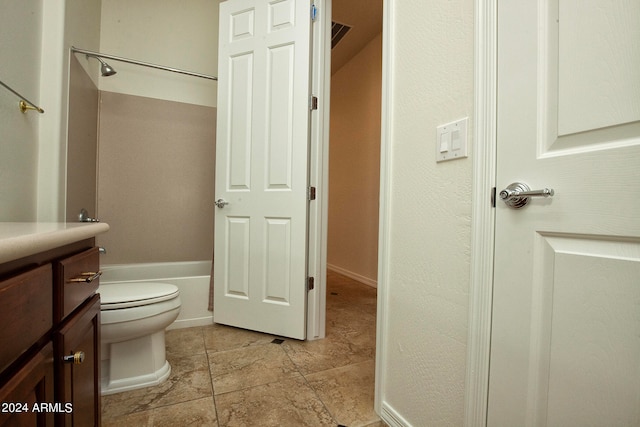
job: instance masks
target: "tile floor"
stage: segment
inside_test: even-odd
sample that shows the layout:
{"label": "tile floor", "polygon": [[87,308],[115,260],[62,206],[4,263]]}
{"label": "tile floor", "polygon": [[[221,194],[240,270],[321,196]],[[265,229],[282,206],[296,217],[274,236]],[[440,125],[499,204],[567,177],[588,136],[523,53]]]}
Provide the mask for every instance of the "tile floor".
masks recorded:
{"label": "tile floor", "polygon": [[329,272],[327,298],[327,336],[324,340],[302,341],[286,339],[280,344],[271,342],[279,337],[218,325],[167,331],[167,356],[172,366],[171,377],[161,385],[102,397],[102,421],[104,427],[117,426],[261,426],[362,426],[377,427],[386,426],[373,411],[374,389],[376,290],[333,272]]}

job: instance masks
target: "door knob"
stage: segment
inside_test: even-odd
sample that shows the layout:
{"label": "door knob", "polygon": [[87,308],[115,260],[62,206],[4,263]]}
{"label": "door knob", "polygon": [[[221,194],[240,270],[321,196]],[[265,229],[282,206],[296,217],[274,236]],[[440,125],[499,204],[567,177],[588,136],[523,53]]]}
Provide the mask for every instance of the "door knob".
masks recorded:
{"label": "door knob", "polygon": [[229,204],[229,202],[225,201],[226,200],[220,198],[221,199],[217,199],[214,203],[218,208],[225,208],[223,207]]}
{"label": "door knob", "polygon": [[520,209],[529,203],[531,197],[551,197],[555,194],[553,189],[545,188],[541,190],[531,190],[527,184],[517,182],[511,184],[504,190],[500,191],[499,196],[508,206],[514,209]]}

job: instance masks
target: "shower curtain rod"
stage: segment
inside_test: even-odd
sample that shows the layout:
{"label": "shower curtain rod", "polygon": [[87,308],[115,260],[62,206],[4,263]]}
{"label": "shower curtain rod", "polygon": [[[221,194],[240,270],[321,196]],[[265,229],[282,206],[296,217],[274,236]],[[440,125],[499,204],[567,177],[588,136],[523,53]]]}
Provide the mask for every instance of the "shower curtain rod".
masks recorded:
{"label": "shower curtain rod", "polygon": [[72,46],[70,51],[96,57],[108,59],[142,66],[152,68],[173,72],[206,79],[217,81],[217,77],[195,72],[187,71],[150,63],[140,61],[116,56],[112,55],[95,52],[77,48]]}

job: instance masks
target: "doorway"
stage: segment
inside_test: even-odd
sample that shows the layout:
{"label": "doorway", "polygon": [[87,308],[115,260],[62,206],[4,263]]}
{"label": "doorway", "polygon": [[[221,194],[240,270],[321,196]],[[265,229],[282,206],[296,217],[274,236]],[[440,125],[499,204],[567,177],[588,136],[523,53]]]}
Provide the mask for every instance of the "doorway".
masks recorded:
{"label": "doorway", "polygon": [[[374,400],[377,299],[378,251],[382,84],[382,2],[332,0],[331,94],[329,121],[328,211],[327,216],[326,329],[325,340],[329,346],[339,347],[339,342],[349,343],[349,349],[356,364],[351,367],[345,366],[345,373],[359,366],[367,381],[362,384],[362,390],[370,390],[371,394],[366,400]],[[336,42],[336,36],[343,37]]]}
{"label": "doorway", "polygon": [[378,218],[379,203],[382,57],[382,1],[372,7],[371,2],[334,0],[332,6],[331,95],[330,116],[328,229],[327,248],[327,267],[330,272],[328,282],[337,275],[347,277],[359,283],[375,288],[377,284]]}

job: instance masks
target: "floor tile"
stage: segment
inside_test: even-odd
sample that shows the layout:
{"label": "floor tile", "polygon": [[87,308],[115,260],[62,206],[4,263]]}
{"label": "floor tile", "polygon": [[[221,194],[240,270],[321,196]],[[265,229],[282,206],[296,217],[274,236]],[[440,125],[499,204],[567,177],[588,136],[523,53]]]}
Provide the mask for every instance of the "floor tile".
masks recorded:
{"label": "floor tile", "polygon": [[322,403],[303,378],[296,378],[223,394],[215,397],[220,426],[228,427],[239,426],[258,426],[262,427],[277,426],[315,427],[320,426],[335,426],[336,424]]}
{"label": "floor tile", "polygon": [[276,336],[220,325],[171,330],[166,333],[167,356],[172,366],[172,374],[166,382],[158,386],[102,397],[103,426],[150,426],[197,425],[218,427],[245,426],[335,426],[339,424],[351,427],[387,427],[373,411],[375,358],[376,290],[335,272],[328,272],[326,339],[321,340],[301,341],[286,339],[279,345],[271,343]]}
{"label": "floor tile", "polygon": [[375,357],[375,347],[361,346],[350,342],[339,336],[333,335],[321,340],[307,341],[286,340],[282,345],[285,350],[298,369],[303,375],[356,363],[371,359]]}
{"label": "floor tile", "polygon": [[142,412],[139,412],[107,420],[103,420],[102,427],[108,427],[135,426],[163,427],[186,426],[205,426],[216,427],[218,426],[213,398],[209,397],[201,399],[170,405]]}
{"label": "floor tile", "polygon": [[151,411],[145,411],[143,412],[139,412],[117,416],[109,416],[103,413],[102,420],[102,427],[120,427],[125,426],[148,427],[152,427],[151,415]]}
{"label": "floor tile", "polygon": [[327,310],[326,333],[328,337],[337,336],[351,343],[364,347],[375,348],[376,330],[376,316],[372,315],[355,310],[351,308],[339,308],[331,307]]}
{"label": "floor tile", "polygon": [[151,422],[154,427],[197,426],[207,426],[216,427],[218,426],[213,398],[210,397],[172,405],[151,410]]}
{"label": "floor tile", "polygon": [[197,354],[206,354],[202,327],[195,327],[193,328],[189,328],[177,329],[166,331],[165,336],[167,357],[180,357],[189,356]]}
{"label": "floor tile", "polygon": [[365,310],[377,307],[377,289],[373,287],[357,282],[354,280],[335,272],[328,271],[327,276],[327,304],[343,304],[347,302],[355,302],[358,306],[354,308],[359,310],[363,309]]}
{"label": "floor tile", "polygon": [[214,392],[217,395],[250,387],[269,383],[293,377],[299,377],[300,373],[280,345],[268,343],[221,352],[209,353],[209,362]]}
{"label": "floor tile", "polygon": [[203,328],[205,347],[208,352],[213,352],[222,351],[244,347],[269,343],[275,338],[274,336],[257,332],[227,326],[218,324]]}
{"label": "floor tile", "polygon": [[306,377],[310,385],[314,389],[333,417],[339,424],[352,427],[359,426],[364,426],[380,420],[374,410],[375,362],[372,360],[364,362],[308,375]]}
{"label": "floor tile", "polygon": [[169,358],[172,368],[171,375],[166,381],[159,385],[102,397],[102,416],[107,419],[131,413],[144,411],[168,405],[212,396],[212,389],[206,354],[173,359]]}

